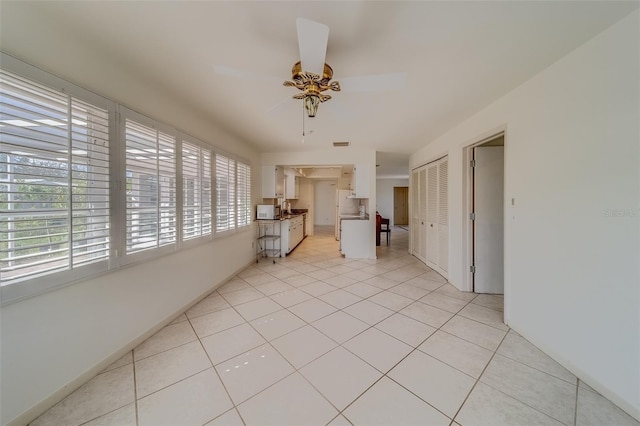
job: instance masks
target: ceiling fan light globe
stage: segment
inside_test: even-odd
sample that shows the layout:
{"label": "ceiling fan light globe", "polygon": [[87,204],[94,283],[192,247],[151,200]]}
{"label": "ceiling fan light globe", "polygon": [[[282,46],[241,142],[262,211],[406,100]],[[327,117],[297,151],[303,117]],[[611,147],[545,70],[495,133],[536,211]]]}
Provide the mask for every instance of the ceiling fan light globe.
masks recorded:
{"label": "ceiling fan light globe", "polygon": [[304,105],[307,112],[308,117],[312,118],[316,115],[318,107],[321,101],[320,97],[315,95],[309,95],[304,98]]}

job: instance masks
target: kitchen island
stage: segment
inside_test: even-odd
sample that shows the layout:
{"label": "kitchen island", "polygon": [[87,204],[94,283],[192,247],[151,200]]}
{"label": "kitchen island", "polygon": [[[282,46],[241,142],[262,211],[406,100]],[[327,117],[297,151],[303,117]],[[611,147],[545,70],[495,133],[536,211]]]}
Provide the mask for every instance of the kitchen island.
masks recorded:
{"label": "kitchen island", "polygon": [[369,229],[370,225],[368,214],[364,217],[344,217],[340,219],[340,249],[345,258],[360,259],[364,259],[368,258],[370,249],[370,233]]}

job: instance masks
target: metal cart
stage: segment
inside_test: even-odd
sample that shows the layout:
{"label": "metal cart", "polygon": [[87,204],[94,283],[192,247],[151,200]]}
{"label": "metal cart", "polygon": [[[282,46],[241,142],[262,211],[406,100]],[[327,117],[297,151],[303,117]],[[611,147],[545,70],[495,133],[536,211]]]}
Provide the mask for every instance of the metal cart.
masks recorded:
{"label": "metal cart", "polygon": [[273,263],[275,264],[275,257],[282,257],[281,238],[281,220],[257,220],[257,231],[258,233],[256,241],[256,263],[258,263],[261,258],[272,258]]}

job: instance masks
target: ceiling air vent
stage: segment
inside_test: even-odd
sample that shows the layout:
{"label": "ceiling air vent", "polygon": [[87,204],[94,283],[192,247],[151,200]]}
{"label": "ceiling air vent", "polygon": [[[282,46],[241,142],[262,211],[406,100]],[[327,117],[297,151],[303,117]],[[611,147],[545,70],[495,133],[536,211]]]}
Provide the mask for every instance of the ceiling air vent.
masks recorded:
{"label": "ceiling air vent", "polygon": [[350,142],[346,141],[342,142],[333,142],[333,146],[336,147],[348,147],[350,144]]}

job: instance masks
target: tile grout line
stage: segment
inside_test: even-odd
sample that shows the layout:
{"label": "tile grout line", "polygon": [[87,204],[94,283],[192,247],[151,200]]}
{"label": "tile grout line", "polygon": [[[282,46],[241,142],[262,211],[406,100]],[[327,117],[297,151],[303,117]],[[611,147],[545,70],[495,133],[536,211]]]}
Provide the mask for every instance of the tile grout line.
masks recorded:
{"label": "tile grout line", "polygon": [[454,421],[468,400],[471,394],[476,387],[480,380],[480,379],[485,372],[497,353],[498,350],[501,345],[509,332],[507,331],[494,351],[491,357],[481,372],[471,388],[460,406],[452,418],[453,422]]}
{"label": "tile grout line", "polygon": [[[482,382],[483,384],[508,397],[524,405],[548,418],[552,419],[557,422],[561,424],[566,424],[561,421],[550,414],[546,413],[513,395],[511,395],[489,384]],[[507,332],[496,349],[495,352],[485,367],[482,373],[477,380],[472,389],[473,390],[480,381],[480,379],[485,372],[489,365],[496,355],[510,359],[515,362],[526,367],[534,369],[540,372],[555,378],[556,377],[550,374],[540,370],[538,370],[523,363],[519,361],[509,358],[497,353],[500,347],[506,338]],[[461,409],[466,401],[461,405]],[[556,378],[556,379],[561,380],[563,379]],[[471,391],[467,397],[470,395]]]}
{"label": "tile grout line", "polygon": [[[236,409],[240,418],[244,425],[246,425],[246,423],[242,417],[237,409],[235,404],[225,384],[219,374],[209,354],[206,349],[192,324],[190,320],[189,323],[193,331],[196,335],[198,341],[200,345],[211,365],[212,370],[214,371],[219,381],[226,393],[228,398],[232,405],[232,409]],[[208,419],[207,423],[225,414],[231,410],[226,410],[217,416],[212,419]],[[200,372],[195,374],[202,373]]]}
{"label": "tile grout line", "polygon": [[[249,325],[253,330],[265,339],[266,343],[264,343],[268,345],[279,355],[293,368],[292,372],[286,375],[270,385],[254,394],[239,403],[241,404],[250,400],[260,394],[266,391],[277,384],[289,377],[297,373],[321,396],[335,409],[340,413],[340,409],[339,411],[332,402],[328,400],[326,396],[315,387],[290,361],[271,343],[271,340],[267,340],[251,323],[245,320],[245,323]],[[305,323],[305,325],[297,328],[296,329],[277,337],[276,339],[282,337],[295,331],[307,325],[312,325],[300,317],[299,317],[293,312],[289,311],[287,307],[282,310],[286,310],[299,319]],[[229,395],[234,407],[240,415],[240,411],[238,408],[238,406]],[[314,359],[314,360],[322,356],[336,348],[334,348]],[[246,423],[241,416],[242,421],[246,426]],[[308,362],[306,365],[313,361]],[[220,378],[220,379],[222,383],[222,379]],[[214,367],[215,370],[215,364]]]}
{"label": "tile grout line", "polygon": [[133,382],[134,390],[134,398],[135,416],[136,426],[139,426],[139,414],[138,401],[137,388],[136,365],[135,361],[134,352],[135,348],[131,350],[131,351],[133,374],[133,378],[134,384]]}
{"label": "tile grout line", "polygon": [[[417,348],[425,342],[452,318],[457,314],[454,314],[451,318],[444,323],[441,327],[435,329],[435,331],[427,336],[424,340],[416,346],[403,357],[396,363],[386,372],[382,372],[382,376],[379,378],[351,401],[343,410],[341,410],[339,414],[346,418],[348,421],[348,418],[344,415],[344,411],[348,409],[352,405],[376,384],[386,377],[388,379],[392,381],[431,407],[442,414],[453,422],[453,418],[451,418],[440,410],[427,401],[422,398],[409,389],[392,378],[387,374],[391,371],[396,367],[403,361],[416,351],[423,352]],[[376,371],[381,372],[378,369],[362,358],[358,355],[354,353],[347,348],[343,346],[346,343],[359,335],[360,335],[372,328],[374,328],[379,331],[384,332],[384,331],[378,329],[374,326],[395,314],[400,314],[399,310],[393,312],[395,313],[379,321],[373,325],[371,325],[366,329],[359,333],[353,336],[345,342],[339,343],[339,346],[346,350],[368,365],[375,369]],[[396,339],[403,343],[403,342],[388,333],[384,333],[391,337]],[[454,368],[458,371],[466,375],[469,375],[454,367],[450,366],[450,367]],[[434,328],[428,324],[422,323],[424,324]],[[344,313],[349,315],[348,311]],[[415,320],[421,323],[421,321]],[[367,300],[366,298],[362,300]],[[426,354],[424,355],[431,356]],[[373,295],[369,297],[373,297]],[[471,302],[469,301],[467,304]]]}
{"label": "tile grout line", "polygon": [[[384,377],[386,377],[386,373],[382,373],[382,376],[366,389],[351,401],[343,410],[339,410],[326,396],[309,381],[305,375],[300,372],[298,368],[297,368],[276,348],[271,344],[271,340],[267,340],[267,343],[288,363],[289,363],[294,370],[292,373],[287,375],[269,386],[246,399],[243,403],[251,399],[270,388],[290,376],[296,373],[300,374],[300,376],[304,378],[307,383],[313,388],[332,406],[338,411],[338,415],[334,417],[334,419],[342,414],[344,418],[343,411],[345,410],[372,387],[377,383]],[[332,337],[328,336],[320,330],[318,329],[309,322],[299,317],[293,312],[292,312],[287,308],[283,308],[303,321],[308,325],[312,327],[327,337],[331,340],[339,346],[337,346],[322,354],[310,361],[300,368],[303,368],[316,360],[330,352],[338,347],[342,347],[342,348],[355,356],[362,361],[368,365],[370,365],[369,363],[361,358],[356,354],[354,354],[342,345],[347,342],[340,343],[334,340]],[[347,312],[344,312],[343,309],[338,309],[338,310],[317,319],[311,322],[315,322],[321,319],[340,311],[350,316],[359,321],[363,321],[355,317]],[[348,341],[363,333],[371,328],[375,328],[375,324],[370,326],[368,323],[364,323],[369,326],[364,330],[358,333],[347,340]],[[264,338],[262,335],[250,322],[245,320],[245,322],[251,326],[254,330]],[[291,333],[301,328],[300,327],[296,329],[284,334],[283,336],[278,336],[277,339]],[[308,300],[316,299],[322,302],[324,302],[317,296],[309,295],[313,298]],[[407,356],[418,348],[416,346]],[[363,298],[363,299],[354,303],[358,303],[363,300],[367,300],[367,298]],[[389,317],[385,317],[385,318],[377,322],[376,324],[380,323],[380,322]],[[379,371],[376,367],[370,366],[377,371]],[[380,289],[382,290],[376,294],[380,293],[385,290]],[[237,404],[236,406],[234,402],[234,406],[237,410]],[[397,311],[393,311],[394,314],[399,312]],[[235,311],[235,306],[231,305],[234,309]],[[270,298],[270,297],[265,295],[265,297]],[[299,303],[299,304],[304,303],[304,301]],[[394,368],[396,364],[389,371]],[[264,316],[270,315],[269,313]],[[356,282],[362,282],[361,280]],[[238,311],[238,314],[242,315]],[[254,286],[249,283],[252,287]],[[424,402],[429,404],[426,401]],[[375,295],[369,296],[371,297]],[[390,336],[394,338],[396,337]],[[389,308],[384,307],[387,309]],[[428,336],[425,340],[429,337]],[[402,360],[398,361],[401,362]],[[296,305],[291,305],[294,306]]]}
{"label": "tile grout line", "polygon": [[574,416],[573,426],[577,426],[578,403],[578,399],[579,389],[580,380],[577,376],[576,379],[576,395],[575,399]]}

